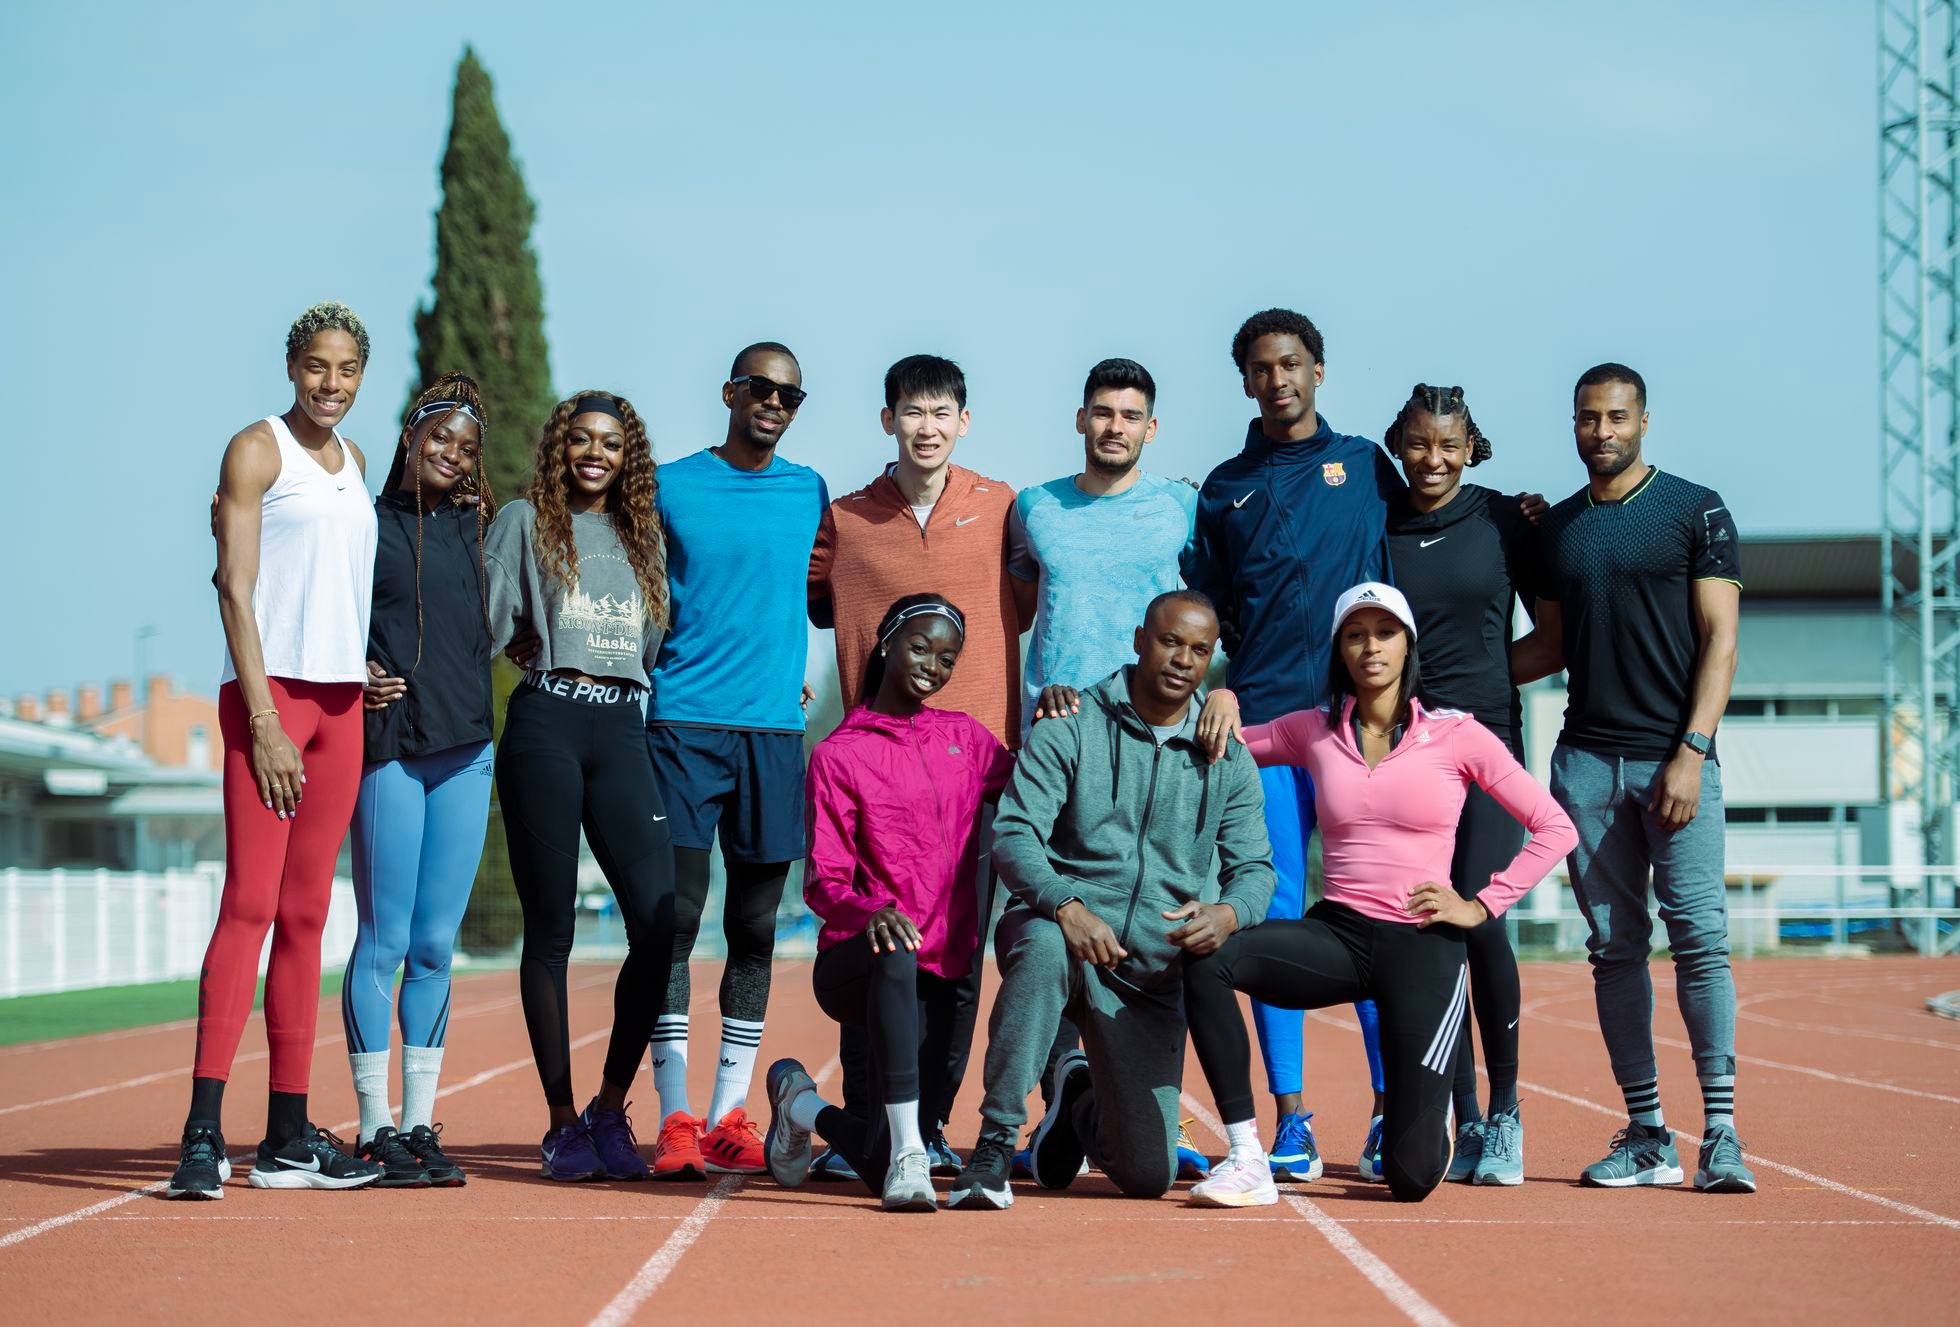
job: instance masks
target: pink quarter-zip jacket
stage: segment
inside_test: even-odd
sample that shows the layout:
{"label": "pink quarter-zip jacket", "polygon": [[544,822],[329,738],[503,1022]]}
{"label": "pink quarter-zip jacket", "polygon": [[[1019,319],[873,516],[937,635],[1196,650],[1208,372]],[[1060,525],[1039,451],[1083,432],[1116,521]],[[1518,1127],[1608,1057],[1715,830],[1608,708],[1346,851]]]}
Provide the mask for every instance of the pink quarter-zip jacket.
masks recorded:
{"label": "pink quarter-zip jacket", "polygon": [[812,752],[806,783],[811,849],[805,872],[804,901],[822,921],[818,950],[854,939],[861,944],[868,919],[883,907],[896,905],[920,930],[919,968],[954,981],[969,972],[978,922],[974,883],[979,807],[1001,795],[1013,766],[1013,757],[982,722],[961,712],[926,708],[910,718],[883,715],[859,705]]}
{"label": "pink quarter-zip jacket", "polygon": [[1354,741],[1351,722],[1354,700],[1344,700],[1339,721],[1330,725],[1328,707],[1289,713],[1272,722],[1244,727],[1244,740],[1257,765],[1303,765],[1311,775],[1323,843],[1324,897],[1380,921],[1412,923],[1418,920],[1405,909],[1411,892],[1424,881],[1449,885],[1458,822],[1468,786],[1475,782],[1528,829],[1531,837],[1516,857],[1477,895],[1493,917],[1499,915],[1551,871],[1577,842],[1570,818],[1492,733],[1468,714],[1454,710],[1426,711],[1412,698],[1410,721],[1399,744],[1370,771]]}

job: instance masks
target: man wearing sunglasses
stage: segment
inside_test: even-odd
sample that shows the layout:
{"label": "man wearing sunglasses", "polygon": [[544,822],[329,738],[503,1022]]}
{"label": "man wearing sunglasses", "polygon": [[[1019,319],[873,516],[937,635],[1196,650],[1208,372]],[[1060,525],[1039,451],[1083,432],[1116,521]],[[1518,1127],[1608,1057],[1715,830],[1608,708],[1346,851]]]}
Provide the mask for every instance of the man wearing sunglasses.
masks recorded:
{"label": "man wearing sunglasses", "polygon": [[[956,362],[937,356],[916,354],[897,361],[886,373],[881,427],[896,441],[897,455],[870,484],[830,505],[808,567],[809,620],[819,627],[834,627],[839,681],[846,713],[859,701],[858,688],[883,615],[898,597],[923,591],[945,596],[966,614],[965,645],[954,677],[934,699],[935,707],[972,714],[1010,749],[1020,745],[1019,634],[1033,611],[1033,586],[1006,574],[1006,526],[1016,495],[1011,486],[952,463],[953,451],[970,424],[965,376]],[[921,1112],[935,1174],[957,1173],[959,1162],[939,1131],[965,1072],[978,1006],[978,964],[962,983],[949,1061],[938,1074],[928,1067]],[[867,1099],[868,1045],[860,1030],[847,1026],[842,1037],[846,1110],[858,1110]],[[983,861],[975,876],[983,934],[991,914],[992,872]],[[815,1176],[840,1179],[834,1154],[819,1159]],[[978,840],[983,854],[988,837],[984,820]]]}
{"label": "man wearing sunglasses", "polygon": [[[819,473],[778,456],[777,446],[806,398],[796,357],[779,342],[759,342],[740,351],[720,392],[729,417],[723,442],[659,467],[657,504],[666,539],[672,618],[653,672],[646,739],[670,818],[676,863],[675,944],[664,1013],[657,1021],[650,1048],[663,1121],[655,1152],[656,1178],[698,1178],[705,1172],[755,1173],[764,1167],[761,1140],[744,1111],[768,1001],[776,913],[790,864],[805,854],[803,682],[808,652],[803,577],[829,495]],[[718,832],[727,875],[722,921],[728,954],[720,984],[721,1040],[712,1101],[705,1121],[694,1114],[687,1097],[689,961],[708,891],[710,850]]]}

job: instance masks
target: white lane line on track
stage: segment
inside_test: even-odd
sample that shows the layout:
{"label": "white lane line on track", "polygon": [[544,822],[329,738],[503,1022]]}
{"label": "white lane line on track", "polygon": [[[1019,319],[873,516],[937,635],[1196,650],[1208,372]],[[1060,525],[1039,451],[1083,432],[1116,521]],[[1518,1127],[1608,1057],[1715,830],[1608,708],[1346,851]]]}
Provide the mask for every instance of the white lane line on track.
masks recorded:
{"label": "white lane line on track", "polygon": [[[1310,1223],[1329,1244],[1344,1257],[1402,1314],[1420,1327],[1453,1327],[1452,1320],[1427,1300],[1357,1238],[1340,1222],[1311,1201],[1292,1193],[1282,1193],[1283,1200]],[[1224,1125],[1214,1113],[1187,1092],[1181,1098],[1185,1108],[1221,1141],[1225,1139]]]}
{"label": "white lane line on track", "polygon": [[[744,1182],[745,1176],[727,1174],[695,1206],[668,1237],[647,1259],[628,1282],[590,1322],[589,1327],[623,1327],[655,1293],[676,1268],[684,1255],[700,1238],[710,1223]],[[840,1069],[841,1060],[834,1056],[813,1079],[819,1087]]]}
{"label": "white lane line on track", "polygon": [[120,1040],[195,1027],[196,1018],[185,1018],[131,1028],[118,1029],[66,1038],[59,1038],[0,1047],[0,1058],[97,1042]]}
{"label": "white lane line on track", "polygon": [[[179,1066],[92,1088],[44,1099],[0,1107],[0,1116],[37,1109],[61,1105],[147,1085],[162,1080],[187,1076],[187,1068]],[[452,1021],[512,1007],[520,1003],[520,996],[511,996],[451,1012]],[[268,1059],[269,1051],[257,1051],[234,1057],[233,1066]],[[315,1039],[315,1050],[344,1042],[344,1033]],[[572,989],[582,989],[599,983],[595,981],[581,984]],[[188,1020],[183,1026],[193,1026],[195,1020]]]}
{"label": "white lane line on track", "polygon": [[[0,1249],[10,1247],[101,1213],[109,1211],[140,1198],[161,1193],[168,1181],[159,1181],[104,1200],[73,1212],[46,1219],[0,1238]],[[459,1083],[443,1087],[437,1093],[437,1099],[475,1087],[518,1069],[533,1066],[533,1061],[528,1055],[476,1075]],[[571,1049],[578,1049],[610,1034],[609,1026],[570,1042]],[[242,1171],[253,1159],[253,1153],[232,1158],[235,1170]],[[331,1127],[336,1133],[355,1127],[359,1117]]]}

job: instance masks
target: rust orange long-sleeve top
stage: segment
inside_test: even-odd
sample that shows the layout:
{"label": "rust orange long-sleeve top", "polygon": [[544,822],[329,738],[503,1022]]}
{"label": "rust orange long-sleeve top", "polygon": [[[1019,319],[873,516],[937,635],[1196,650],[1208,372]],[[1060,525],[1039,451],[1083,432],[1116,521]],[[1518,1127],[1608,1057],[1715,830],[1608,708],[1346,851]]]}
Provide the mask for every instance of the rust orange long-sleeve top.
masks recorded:
{"label": "rust orange long-sleeve top", "polygon": [[958,606],[966,619],[966,640],[952,679],[931,701],[936,708],[965,712],[981,722],[1003,745],[1018,748],[1021,733],[1019,627],[1013,591],[1006,572],[1006,526],[1016,492],[1007,484],[949,464],[945,486],[923,529],[889,472],[832,503],[824,515],[809,566],[809,596],[814,607],[828,601],[834,629],[839,681],[846,713],[859,703],[859,682],[876,640],[877,625],[894,600],[909,594],[935,592]]}

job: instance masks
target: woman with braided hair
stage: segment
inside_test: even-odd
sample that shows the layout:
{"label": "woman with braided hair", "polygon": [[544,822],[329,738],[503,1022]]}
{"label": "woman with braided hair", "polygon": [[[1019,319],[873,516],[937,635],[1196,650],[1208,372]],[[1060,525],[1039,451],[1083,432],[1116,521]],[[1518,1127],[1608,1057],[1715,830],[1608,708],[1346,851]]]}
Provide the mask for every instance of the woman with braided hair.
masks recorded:
{"label": "woman with braided hair", "polygon": [[[1413,607],[1423,640],[1421,700],[1434,712],[1441,706],[1469,712],[1522,761],[1521,706],[1511,664],[1513,645],[1513,609],[1521,601],[1536,619],[1544,577],[1534,528],[1515,499],[1463,480],[1463,471],[1490,458],[1491,445],[1469,413],[1462,388],[1418,383],[1385,434],[1385,445],[1403,467],[1409,492],[1390,506],[1388,526],[1393,577]],[[1512,1186],[1523,1182],[1522,1133],[1517,1094],[1520,994],[1517,961],[1502,922],[1491,917],[1464,932],[1471,994],[1490,1081],[1489,1118],[1479,1110],[1471,1038],[1458,1038],[1453,1096],[1458,1132],[1449,1180]],[[1467,788],[1451,869],[1451,884],[1465,898],[1475,898],[1521,849],[1525,828],[1480,787]]]}
{"label": "woman with braided hair", "polygon": [[218,1199],[232,1170],[220,1128],[223,1093],[253,1000],[261,951],[272,934],[263,1001],[271,1071],[266,1130],[249,1182],[256,1188],[356,1188],[376,1181],[381,1167],[348,1155],[307,1119],[307,1096],[318,1011],[321,946],[334,868],[356,801],[362,761],[361,703],[376,533],[361,451],[337,432],[360,391],[370,346],[365,326],[345,304],[326,302],[308,309],[289,329],[284,364],[294,395],[289,408],[240,430],[226,447],[212,519],[219,560],[215,579],[227,650],[218,703],[224,754],[226,877],[201,976],[191,1102],[180,1143],[180,1164],[164,1189],[167,1197]]}
{"label": "woman with braided hair", "polygon": [[[492,776],[491,654],[483,544],[494,509],[482,460],[489,419],[474,379],[451,372],[418,396],[404,421],[384,491],[374,504],[379,527],[367,656],[365,759],[352,829],[355,893],[359,921],[342,988],[342,1016],[360,1113],[359,1154],[383,1167],[381,1188],[463,1185],[464,1173],[442,1153],[432,1113],[448,1022],[451,954],[482,851]],[[398,1132],[388,1103],[391,1026],[398,1018],[402,1040],[402,1120]],[[399,1002],[393,996],[397,971],[402,973]]]}
{"label": "woman with braided hair", "polygon": [[[531,637],[529,673],[511,696],[494,768],[514,881],[525,921],[518,979],[524,1012],[550,1121],[541,1148],[543,1175],[555,1180],[648,1178],[627,1113],[625,1095],[662,1009],[674,929],[674,864],[668,823],[645,744],[642,702],[669,616],[668,575],[656,505],[656,468],[645,427],[629,401],[610,393],[590,390],[558,404],[544,426],[527,495],[506,505],[491,527],[486,545],[492,650],[502,650],[520,631]],[[574,936],[581,827],[620,905],[630,948],[614,987],[614,1017],[601,1085],[582,1113],[573,1103],[565,971]]]}

